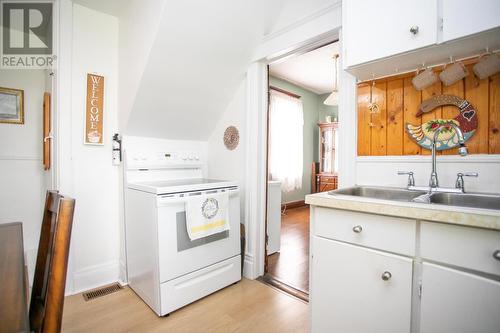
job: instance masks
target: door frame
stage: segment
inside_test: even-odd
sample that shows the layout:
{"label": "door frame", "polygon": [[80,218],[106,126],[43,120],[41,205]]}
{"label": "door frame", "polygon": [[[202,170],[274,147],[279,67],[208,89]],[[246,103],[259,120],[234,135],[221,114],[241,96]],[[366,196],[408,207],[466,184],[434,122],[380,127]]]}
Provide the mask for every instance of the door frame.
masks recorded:
{"label": "door frame", "polygon": [[266,190],[265,197],[266,201],[265,206],[265,223],[264,230],[265,234],[264,257],[264,274],[268,273],[268,257],[267,248],[269,237],[268,232],[268,204],[269,200],[268,195],[268,189],[267,184],[269,172],[269,137],[270,133],[269,124],[269,119],[270,95],[271,85],[269,80],[270,76],[269,70],[271,65],[286,61],[287,59],[301,55],[326,46],[333,43],[339,42],[339,39],[333,35],[304,46],[297,50],[291,50],[289,56],[275,60],[271,58],[267,64],[266,68],[267,70],[267,103],[265,119],[266,117],[266,143],[265,147],[266,157]]}
{"label": "door frame", "polygon": [[[320,46],[339,40],[342,55],[341,31],[339,27],[322,34],[311,38],[277,53],[270,54],[252,63],[248,69],[246,80],[247,91],[246,104],[246,159],[247,163],[246,178],[245,221],[248,228],[244,275],[249,278],[254,279],[264,274],[266,246],[267,204],[267,145],[268,88],[267,65],[283,61],[287,58],[305,53]],[[339,149],[339,180],[339,187],[354,185],[356,135],[355,131],[348,132],[349,128],[355,128],[356,115],[353,111],[342,113],[342,122],[346,121],[344,126],[339,126],[339,141],[346,147]],[[339,108],[339,115],[344,110],[355,109],[356,79],[341,69],[340,74],[339,93],[341,97]],[[349,170],[349,172],[342,172],[342,170]],[[342,128],[348,129],[344,132]],[[339,66],[342,68],[342,61]]]}

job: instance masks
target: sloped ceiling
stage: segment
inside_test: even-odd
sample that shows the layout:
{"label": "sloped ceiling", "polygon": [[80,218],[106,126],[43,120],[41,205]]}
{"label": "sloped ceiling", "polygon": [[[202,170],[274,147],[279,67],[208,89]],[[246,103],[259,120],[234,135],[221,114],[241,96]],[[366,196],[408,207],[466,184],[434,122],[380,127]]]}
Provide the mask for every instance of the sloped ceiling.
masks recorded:
{"label": "sloped ceiling", "polygon": [[204,140],[208,138],[218,118],[225,108],[239,83],[244,77],[251,54],[261,35],[262,24],[255,19],[258,12],[258,2],[248,1],[221,0],[216,2],[208,1],[178,1],[171,4],[167,1],[156,38],[150,52],[136,95],[126,129],[126,134],[179,139]]}
{"label": "sloped ceiling", "polygon": [[[305,10],[303,5],[289,7],[293,4],[302,4],[304,0],[227,0],[209,1],[201,0],[181,1],[163,0],[163,9],[156,33],[136,89],[127,93],[131,102],[121,106],[122,110],[131,109],[126,116],[124,134],[175,139],[198,140],[207,140],[239,85],[244,78],[253,53],[265,34],[284,26],[282,13],[286,12],[285,18],[291,22],[311,13]],[[318,10],[317,6],[333,0],[311,0],[309,11]],[[121,80],[128,77],[123,73],[128,69],[120,67]],[[280,24],[276,25],[276,19],[280,19]]]}

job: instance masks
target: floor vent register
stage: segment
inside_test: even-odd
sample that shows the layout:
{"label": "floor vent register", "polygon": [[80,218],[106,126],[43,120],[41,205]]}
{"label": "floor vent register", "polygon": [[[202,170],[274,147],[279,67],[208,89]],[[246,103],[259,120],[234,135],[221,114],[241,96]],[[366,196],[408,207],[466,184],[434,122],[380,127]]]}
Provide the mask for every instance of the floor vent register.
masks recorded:
{"label": "floor vent register", "polygon": [[83,293],[83,297],[85,301],[89,301],[100,297],[105,296],[118,291],[122,290],[124,288],[118,283],[113,283],[113,284],[105,286],[85,292]]}

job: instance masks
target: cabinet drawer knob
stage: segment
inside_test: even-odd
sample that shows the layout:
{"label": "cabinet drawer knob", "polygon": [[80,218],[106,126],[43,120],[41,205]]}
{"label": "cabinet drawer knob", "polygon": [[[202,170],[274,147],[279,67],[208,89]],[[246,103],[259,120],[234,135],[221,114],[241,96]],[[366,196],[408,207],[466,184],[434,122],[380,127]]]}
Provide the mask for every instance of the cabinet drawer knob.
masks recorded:
{"label": "cabinet drawer knob", "polygon": [[362,226],[358,225],[357,225],[352,228],[353,232],[357,233],[361,233],[363,229]]}
{"label": "cabinet drawer knob", "polygon": [[419,31],[419,27],[415,25],[416,26],[412,26],[410,29],[410,32],[414,35],[416,35]]}
{"label": "cabinet drawer knob", "polygon": [[494,259],[500,261],[500,250],[496,250],[495,252],[494,250],[493,257]]}
{"label": "cabinet drawer knob", "polygon": [[381,275],[382,280],[387,281],[391,279],[392,275],[389,271],[385,271],[382,275],[382,277]]}

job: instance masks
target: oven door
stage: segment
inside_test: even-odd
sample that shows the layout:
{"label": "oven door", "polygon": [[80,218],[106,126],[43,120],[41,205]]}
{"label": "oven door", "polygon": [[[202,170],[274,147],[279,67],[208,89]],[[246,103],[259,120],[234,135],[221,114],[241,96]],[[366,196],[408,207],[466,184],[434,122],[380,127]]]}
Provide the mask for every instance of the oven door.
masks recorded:
{"label": "oven door", "polygon": [[[240,208],[239,191],[237,187],[231,188],[192,192],[162,196],[158,196],[158,230],[160,284],[183,275],[200,269],[240,254]],[[228,211],[230,230],[192,241],[187,234],[185,205],[188,199],[198,195],[222,192],[229,191]]]}

